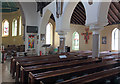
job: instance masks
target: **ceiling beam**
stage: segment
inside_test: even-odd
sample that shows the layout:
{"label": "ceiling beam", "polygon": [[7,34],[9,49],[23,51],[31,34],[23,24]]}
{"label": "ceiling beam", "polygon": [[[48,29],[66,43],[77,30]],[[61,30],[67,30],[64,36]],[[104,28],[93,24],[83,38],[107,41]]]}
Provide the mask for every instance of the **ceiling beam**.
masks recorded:
{"label": "ceiling beam", "polygon": [[[111,9],[118,18],[120,21],[120,14],[119,16],[120,12],[119,13],[118,9],[112,2],[110,6]],[[119,6],[119,8],[120,8],[120,7]]]}
{"label": "ceiling beam", "polygon": [[73,19],[75,18],[71,18],[71,22],[77,24],[79,23],[75,23],[77,22]]}
{"label": "ceiling beam", "polygon": [[120,0],[118,4],[118,2],[112,2],[112,4],[116,7],[119,12],[120,10]]}
{"label": "ceiling beam", "polygon": [[75,10],[74,13],[79,17],[77,18],[81,18],[83,22],[86,20],[82,17],[85,17],[79,13],[78,10]]}
{"label": "ceiling beam", "polygon": [[108,17],[110,17],[115,24],[116,22],[110,14],[108,12]]}
{"label": "ceiling beam", "polygon": [[109,20],[108,19],[109,24],[108,25],[113,23]]}
{"label": "ceiling beam", "polygon": [[84,20],[83,22],[79,17],[78,18],[76,14],[74,14],[75,18],[79,20],[79,23],[84,24]]}
{"label": "ceiling beam", "polygon": [[[82,14],[86,15],[85,10],[82,6],[78,4],[77,8],[81,11],[82,13]],[[82,10],[80,10],[80,9],[81,9]]]}
{"label": "ceiling beam", "polygon": [[119,19],[116,15],[111,9],[110,7],[109,12],[111,14],[115,21],[118,21]]}
{"label": "ceiling beam", "polygon": [[80,20],[78,20],[78,17],[77,19],[73,13],[73,16],[72,16],[78,23],[85,24]]}
{"label": "ceiling beam", "polygon": [[82,12],[84,11],[80,10],[80,8],[78,6],[76,10],[78,9],[81,15],[85,20],[86,18],[86,14]]}

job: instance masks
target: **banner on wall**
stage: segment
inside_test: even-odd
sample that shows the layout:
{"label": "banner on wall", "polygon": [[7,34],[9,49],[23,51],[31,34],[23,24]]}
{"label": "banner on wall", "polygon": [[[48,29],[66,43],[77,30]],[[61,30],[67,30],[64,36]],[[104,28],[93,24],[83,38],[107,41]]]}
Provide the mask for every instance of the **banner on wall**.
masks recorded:
{"label": "banner on wall", "polygon": [[35,39],[35,35],[29,35],[28,38],[28,48],[34,48]]}

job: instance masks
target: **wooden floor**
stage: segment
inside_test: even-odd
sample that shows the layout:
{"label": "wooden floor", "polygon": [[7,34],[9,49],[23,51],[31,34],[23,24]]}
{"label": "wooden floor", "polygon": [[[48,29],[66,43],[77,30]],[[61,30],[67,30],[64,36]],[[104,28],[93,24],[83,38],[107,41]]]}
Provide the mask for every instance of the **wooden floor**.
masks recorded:
{"label": "wooden floor", "polygon": [[16,81],[13,79],[12,78],[10,72],[10,60],[6,60],[8,61],[4,61],[6,62],[2,64],[1,62],[0,64],[0,84],[1,84],[2,81],[3,82],[8,82],[6,83],[2,83],[3,84],[14,84],[12,83]]}

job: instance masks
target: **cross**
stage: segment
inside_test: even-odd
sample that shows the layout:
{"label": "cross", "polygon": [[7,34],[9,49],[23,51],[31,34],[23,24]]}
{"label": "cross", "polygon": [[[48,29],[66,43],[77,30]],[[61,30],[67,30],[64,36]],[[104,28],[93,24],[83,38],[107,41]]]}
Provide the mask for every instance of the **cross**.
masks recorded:
{"label": "cross", "polygon": [[89,28],[87,28],[85,29],[86,33],[81,33],[81,35],[84,35],[84,39],[86,44],[88,44],[89,36],[90,35],[92,35],[92,32],[89,32]]}

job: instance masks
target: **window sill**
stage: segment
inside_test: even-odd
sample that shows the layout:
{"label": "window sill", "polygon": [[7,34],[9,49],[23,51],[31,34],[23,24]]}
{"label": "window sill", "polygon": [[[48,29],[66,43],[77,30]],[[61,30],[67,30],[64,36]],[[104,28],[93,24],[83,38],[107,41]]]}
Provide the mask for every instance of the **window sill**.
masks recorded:
{"label": "window sill", "polygon": [[10,37],[8,36],[2,36],[2,38],[6,37]]}

